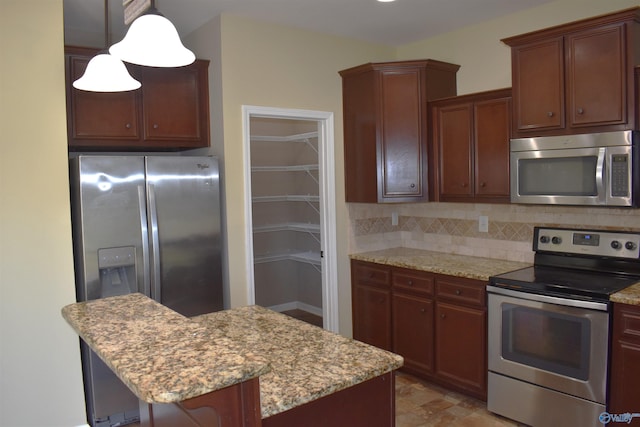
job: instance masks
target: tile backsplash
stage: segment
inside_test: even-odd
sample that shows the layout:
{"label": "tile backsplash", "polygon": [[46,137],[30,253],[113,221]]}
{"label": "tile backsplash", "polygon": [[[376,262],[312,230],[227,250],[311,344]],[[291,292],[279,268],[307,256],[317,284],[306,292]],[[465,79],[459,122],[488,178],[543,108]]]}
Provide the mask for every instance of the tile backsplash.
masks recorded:
{"label": "tile backsplash", "polygon": [[[350,228],[349,243],[350,254],[401,246],[411,248],[516,261],[533,262],[532,239],[534,226],[547,226],[640,231],[640,209],[629,209],[492,204],[441,203],[395,204],[362,204],[348,203]],[[488,216],[488,232],[479,232],[479,216]],[[395,213],[398,217],[398,225],[392,225],[392,217]]]}

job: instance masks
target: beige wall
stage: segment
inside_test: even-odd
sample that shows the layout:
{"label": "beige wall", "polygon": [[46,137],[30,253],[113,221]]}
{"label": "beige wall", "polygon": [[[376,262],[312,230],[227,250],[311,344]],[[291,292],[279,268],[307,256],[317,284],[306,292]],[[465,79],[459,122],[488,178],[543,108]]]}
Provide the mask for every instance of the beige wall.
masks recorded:
{"label": "beige wall", "polygon": [[75,301],[68,191],[64,79],[62,0],[1,0],[0,5],[0,316],[0,425],[8,427],[77,426],[86,423],[84,407],[78,337],[61,317],[60,308]]}
{"label": "beige wall", "polygon": [[[220,62],[222,88],[222,111],[212,111],[216,126],[222,120],[224,135],[213,136],[213,144],[221,147],[216,149],[224,154],[224,184],[228,261],[228,282],[231,306],[245,305],[248,300],[247,290],[246,241],[247,226],[244,219],[245,204],[244,183],[245,178],[242,119],[242,105],[325,111],[334,112],[337,216],[338,236],[345,236],[348,228],[344,191],[342,144],[341,83],[338,71],[364,62],[387,60],[394,57],[395,49],[250,20],[231,15],[223,15],[218,22],[209,23],[189,37],[194,40],[199,55]],[[350,335],[351,328],[349,275],[346,239],[338,239],[339,311],[341,331]],[[217,38],[221,38],[221,58],[215,58],[215,49],[207,50],[205,41]]]}

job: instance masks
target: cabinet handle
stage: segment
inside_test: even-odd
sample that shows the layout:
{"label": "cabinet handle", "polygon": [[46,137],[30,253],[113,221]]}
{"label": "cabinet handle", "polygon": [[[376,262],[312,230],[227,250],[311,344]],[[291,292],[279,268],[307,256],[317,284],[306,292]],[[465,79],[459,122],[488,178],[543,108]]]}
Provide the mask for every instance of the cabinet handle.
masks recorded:
{"label": "cabinet handle", "polygon": [[547,111],[547,116],[549,117],[553,117],[554,115],[554,113],[550,111],[548,113]]}
{"label": "cabinet handle", "polygon": [[461,295],[462,291],[458,289],[458,290],[455,291],[456,296],[457,295]]}
{"label": "cabinet handle", "polygon": [[584,111],[583,108],[578,108],[577,111],[578,114],[581,115],[585,112]]}
{"label": "cabinet handle", "polygon": [[125,126],[126,129],[130,129],[131,128],[131,124],[130,123],[126,123]]}
{"label": "cabinet handle", "polygon": [[159,127],[159,125],[154,123],[153,126],[154,129],[158,129]]}

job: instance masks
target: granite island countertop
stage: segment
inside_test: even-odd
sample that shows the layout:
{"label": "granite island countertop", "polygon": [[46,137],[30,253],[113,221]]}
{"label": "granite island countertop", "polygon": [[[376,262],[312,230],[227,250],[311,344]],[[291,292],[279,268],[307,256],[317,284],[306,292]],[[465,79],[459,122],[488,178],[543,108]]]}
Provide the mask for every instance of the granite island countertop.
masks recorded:
{"label": "granite island countertop", "polygon": [[361,253],[351,254],[350,259],[371,262],[392,266],[407,268],[441,274],[487,281],[491,276],[531,266],[533,264],[527,263],[447,253],[400,247],[396,248]]}
{"label": "granite island countertop", "polygon": [[260,386],[261,413],[263,418],[280,413],[400,368],[404,362],[402,357],[258,306],[249,306],[186,318],[141,294],[129,294],[65,306],[62,311],[64,317],[89,345],[139,398],[149,403],[167,403],[181,401],[259,376]]}
{"label": "granite island countertop", "polygon": [[211,338],[225,338],[242,345],[268,360],[272,370],[260,377],[260,393],[262,417],[265,418],[363,382],[399,368],[403,365],[403,357],[323,329],[259,306],[248,306],[197,316],[192,319],[208,328]]}
{"label": "granite island countertop", "polygon": [[207,328],[139,293],[135,293],[68,305],[62,309],[62,315],[80,336],[132,391],[140,399],[149,403],[170,403],[182,401],[214,391],[263,375],[270,370],[268,361],[240,344],[223,337],[211,337]]}

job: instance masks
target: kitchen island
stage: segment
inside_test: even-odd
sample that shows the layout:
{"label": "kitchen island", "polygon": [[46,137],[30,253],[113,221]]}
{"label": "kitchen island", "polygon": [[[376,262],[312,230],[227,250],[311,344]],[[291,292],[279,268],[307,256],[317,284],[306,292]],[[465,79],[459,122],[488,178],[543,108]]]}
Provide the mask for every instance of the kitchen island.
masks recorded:
{"label": "kitchen island", "polygon": [[141,400],[141,421],[143,425],[166,426],[218,425],[225,426],[322,426],[334,424],[356,426],[393,426],[395,422],[394,385],[394,370],[402,366],[402,357],[338,335],[258,306],[243,307],[204,315],[188,319],[139,293],[68,305],[62,311],[64,317],[81,337]]}

